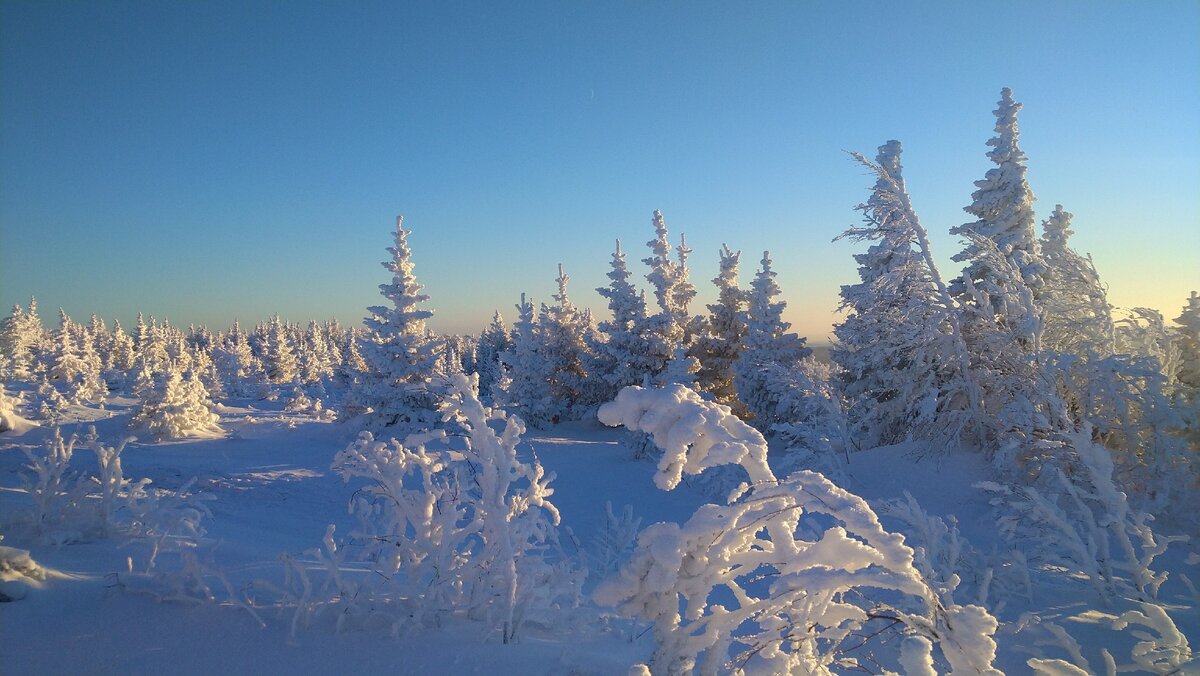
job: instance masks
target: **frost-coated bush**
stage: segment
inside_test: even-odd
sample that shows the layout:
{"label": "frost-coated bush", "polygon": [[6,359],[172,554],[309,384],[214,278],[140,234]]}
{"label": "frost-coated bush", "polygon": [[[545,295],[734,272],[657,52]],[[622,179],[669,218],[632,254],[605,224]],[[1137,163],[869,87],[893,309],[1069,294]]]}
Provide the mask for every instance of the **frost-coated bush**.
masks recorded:
{"label": "frost-coated bush", "polygon": [[[360,526],[351,538],[365,543],[364,555],[387,583],[371,591],[376,598],[401,600],[416,624],[434,623],[440,615],[459,612],[488,624],[507,643],[515,639],[524,622],[550,625],[578,601],[582,575],[558,548],[559,512],[549,500],[551,479],[536,460],[527,464],[518,460],[516,449],[525,428],[520,419],[481,405],[476,390],[477,377],[458,374],[448,378],[442,417],[462,431],[449,440],[444,430],[411,436],[403,443],[396,440],[376,441],[368,432],[338,454],[333,467],[345,480],[364,479],[367,484],[356,491],[350,510],[360,517]],[[455,450],[431,450],[432,442]],[[499,433],[488,425],[493,421],[500,422]]]}
{"label": "frost-coated bush", "polygon": [[[705,504],[684,524],[659,523],[642,530],[632,561],[595,591],[597,600],[654,625],[657,646],[651,666],[658,673],[805,673],[831,673],[832,668],[851,669],[878,661],[908,668],[935,664],[935,644],[950,673],[998,673],[994,668],[996,620],[981,606],[945,605],[914,565],[914,553],[899,534],[887,532],[866,502],[813,471],[800,471],[778,481],[766,463],[767,445],[761,434],[732,414],[728,407],[710,402],[681,385],[652,390],[628,386],[598,413],[602,422],[648,432],[664,451],[654,482],[666,491],[676,487],[684,474],[696,474],[723,464],[740,464],[751,479],[723,505]],[[905,636],[899,657],[870,653],[886,647],[883,640],[864,649],[861,635],[891,626]],[[888,600],[869,601],[863,589]]]}
{"label": "frost-coated bush", "polygon": [[79,472],[69,466],[79,439],[75,433],[65,440],[56,426],[51,436],[40,449],[21,446],[28,461],[24,468],[28,473],[22,473],[25,489],[31,500],[30,521],[34,530],[46,539],[62,542],[81,539],[87,505],[86,500],[87,486]]}
{"label": "frost-coated bush", "polygon": [[1113,460],[1108,450],[1093,441],[1093,431],[1088,424],[1081,429],[1042,443],[1044,453],[1059,458],[1059,462],[1046,463],[1032,485],[1009,486],[993,482],[981,482],[976,486],[995,494],[991,504],[1001,509],[999,524],[1002,533],[1011,540],[1025,544],[1024,549],[1051,565],[1062,566],[1068,571],[1082,573],[1105,602],[1110,604],[1118,594],[1126,594],[1145,601],[1152,601],[1168,575],[1151,569],[1154,558],[1165,551],[1171,542],[1181,538],[1156,534],[1149,525],[1154,516],[1132,507],[1126,495],[1115,483]]}
{"label": "frost-coated bush", "polygon": [[778,401],[776,410],[779,421],[769,430],[786,448],[782,464],[784,471],[803,468],[816,470],[834,477],[843,471],[841,458],[848,456],[847,418],[842,396],[835,386],[833,368],[810,357],[792,369],[773,364],[767,368],[775,374],[766,381],[773,397]]}
{"label": "frost-coated bush", "polygon": [[[76,433],[65,439],[56,427],[41,449],[23,447],[28,463],[23,474],[25,489],[30,499],[29,522],[42,539],[63,544],[72,541],[97,537],[106,537],[118,531],[138,537],[152,538],[150,562],[152,568],[155,553],[165,545],[182,538],[196,539],[204,534],[199,522],[210,513],[204,503],[212,499],[211,495],[193,490],[195,478],[177,490],[153,489],[148,478],[134,480],[126,477],[122,465],[121,456],[132,437],[123,439],[115,445],[106,445],[91,426],[83,437]],[[96,460],[96,471],[93,475],[70,466],[77,449],[91,450]]]}
{"label": "frost-coated bush", "polygon": [[214,437],[223,435],[223,431],[218,424],[219,416],[212,411],[213,404],[204,387],[195,377],[184,378],[179,371],[171,368],[164,378],[147,392],[141,407],[133,417],[130,424],[131,429],[143,429],[158,440],[191,437]]}
{"label": "frost-coated bush", "polygon": [[1055,394],[1072,426],[1091,425],[1094,439],[1110,451],[1114,465],[1114,479],[1129,493],[1132,500],[1151,511],[1165,510],[1183,515],[1193,508],[1198,466],[1193,454],[1188,453],[1185,440],[1177,433],[1185,427],[1184,420],[1167,395],[1168,387],[1157,358],[1128,355],[1082,358],[1067,354],[1045,353],[1042,358],[1043,369],[1055,389]]}
{"label": "frost-coated bush", "polygon": [[[915,550],[915,565],[927,582],[934,588],[944,605],[953,605],[955,593],[972,594],[976,602],[998,615],[1010,599],[1021,598],[1031,601],[1031,585],[1027,563],[1020,551],[1012,550],[991,556],[985,556],[961,535],[954,515],[945,519],[927,513],[909,492],[905,490],[904,498],[884,501],[879,508],[880,513],[898,519],[907,525],[907,541]],[[994,604],[989,602],[989,598],[995,598]]]}
{"label": "frost-coated bush", "polygon": [[632,505],[625,505],[619,516],[614,512],[611,501],[605,501],[606,519],[604,528],[593,536],[590,557],[592,561],[591,572],[601,577],[611,574],[626,560],[635,546],[642,519],[634,516]]}

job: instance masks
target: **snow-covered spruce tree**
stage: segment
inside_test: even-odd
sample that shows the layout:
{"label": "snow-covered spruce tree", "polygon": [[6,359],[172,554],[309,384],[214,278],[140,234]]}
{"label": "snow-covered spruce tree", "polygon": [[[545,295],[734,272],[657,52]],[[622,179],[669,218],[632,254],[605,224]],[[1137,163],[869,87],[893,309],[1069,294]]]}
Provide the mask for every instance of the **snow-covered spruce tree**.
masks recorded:
{"label": "snow-covered spruce tree", "polygon": [[102,371],[100,358],[93,347],[86,328],[74,322],[64,311],[60,309],[60,325],[54,336],[54,348],[50,356],[51,361],[49,371],[50,378],[56,383],[61,392],[70,400],[76,402],[100,402],[107,392],[107,388],[101,376]]}
{"label": "snow-covered spruce tree", "polygon": [[277,314],[272,316],[267,326],[263,360],[267,379],[272,383],[284,385],[296,382],[300,376],[299,364],[288,328]]}
{"label": "snow-covered spruce tree", "polygon": [[742,348],[742,342],[747,332],[747,293],[738,287],[738,269],[741,252],[735,252],[723,244],[719,254],[719,275],[712,280],[718,290],[717,302],[706,306],[710,313],[704,325],[704,330],[691,349],[701,365],[695,377],[700,390],[712,395],[716,402],[728,405],[741,416],[746,413],[739,399],[734,384],[734,367]]}
{"label": "snow-covered spruce tree", "polygon": [[960,441],[979,396],[972,391],[968,356],[958,323],[957,310],[932,259],[927,234],[911,206],[902,175],[900,142],[892,140],[880,146],[874,163],[855,153],[854,158],[874,174],[876,181],[871,197],[857,208],[863,215],[863,225],[847,230],[837,238],[873,242],[866,252],[855,255],[861,282],[841,287],[841,308],[850,314],[834,330],[837,341],[830,355],[839,368],[848,405],[848,428],[852,441],[861,448],[900,442],[910,435],[928,441],[941,451]]}
{"label": "snow-covered spruce tree", "polygon": [[53,333],[53,350],[49,357],[49,364],[48,375],[51,380],[61,384],[61,389],[69,389],[70,386],[83,371],[84,365],[79,355],[75,333],[75,324],[66,312],[60,308],[59,313],[59,327]]}
{"label": "snow-covered spruce tree", "polygon": [[209,351],[197,346],[189,349],[189,370],[193,377],[199,380],[207,392],[210,399],[215,400],[229,396],[219,369],[210,355]]}
{"label": "snow-covered spruce tree", "polygon": [[1200,454],[1200,295],[1193,291],[1179,316],[1174,321],[1178,326],[1176,330],[1177,340],[1178,365],[1174,374],[1180,411],[1184,422],[1183,433],[1194,453]]}
{"label": "snow-covered spruce tree", "polygon": [[1114,316],[1114,334],[1117,353],[1153,358],[1161,365],[1161,372],[1170,381],[1175,381],[1180,362],[1180,347],[1177,341],[1177,334],[1169,329],[1161,312],[1151,307],[1121,308]]}
{"label": "snow-covered spruce tree", "polygon": [[1114,329],[1111,305],[1107,302],[1107,293],[1089,256],[1082,256],[1069,245],[1072,214],[1063,210],[1062,205],[1056,205],[1054,212],[1042,223],[1041,252],[1048,269],[1043,277],[1044,285],[1037,297],[1044,313],[1044,323],[1041,339],[1041,349],[1087,357],[1105,357],[1114,353]]}
{"label": "snow-covered spruce tree", "polygon": [[1177,337],[1176,341],[1179,357],[1174,375],[1177,382],[1185,387],[1200,391],[1200,295],[1196,291],[1192,291],[1179,316],[1175,320]]}
{"label": "snow-covered spruce tree", "polygon": [[802,360],[797,367],[789,368],[778,365],[769,365],[766,381],[772,398],[777,401],[776,414],[783,421],[772,426],[771,433],[783,446],[779,466],[785,471],[796,469],[813,469],[835,478],[840,478],[844,469],[843,460],[848,455],[849,445],[845,397],[840,389],[833,367],[810,357]]}
{"label": "snow-covered spruce tree", "polygon": [[[642,530],[632,560],[596,590],[596,600],[653,624],[657,646],[650,668],[657,673],[745,674],[824,673],[864,666],[933,674],[935,667],[955,673],[999,674],[994,668],[996,620],[981,606],[945,605],[914,565],[914,553],[902,536],[885,530],[868,504],[815,472],[799,471],[779,481],[766,463],[767,443],[760,433],[733,415],[728,407],[708,401],[684,387],[675,385],[654,391],[630,386],[600,410],[600,421],[649,433],[664,451],[654,481],[663,490],[675,489],[684,474],[697,474],[724,464],[741,465],[749,480],[722,505],[704,504],[685,524],[659,523]],[[901,640],[885,640],[888,631],[902,635]]]}
{"label": "snow-covered spruce tree", "polygon": [[19,305],[14,305],[11,313],[0,325],[0,373],[11,379],[26,381],[34,379],[40,354],[40,348],[44,341],[43,328],[37,314],[37,299],[31,299],[28,312]]}
{"label": "snow-covered spruce tree", "polygon": [[978,285],[988,286],[985,280],[996,273],[970,236],[974,235],[990,239],[1000,253],[1018,270],[1021,281],[1036,294],[1041,290],[1046,269],[1035,230],[1033,205],[1035,198],[1026,180],[1026,156],[1019,146],[1017,115],[1023,105],[1015,102],[1010,88],[1004,88],[994,114],[997,118],[994,137],[986,143],[993,149],[986,154],[996,166],[988,171],[983,179],[975,182],[977,189],[972,195],[972,204],[963,209],[978,219],[951,229],[951,233],[967,238],[967,247],[952,260],[968,263],[963,275],[952,284],[952,290],[960,297],[970,296],[964,282],[971,280]]}
{"label": "snow-covered spruce tree", "polygon": [[[1185,514],[1191,512],[1195,502],[1198,464],[1177,432],[1185,427],[1185,421],[1168,395],[1168,380],[1161,372],[1159,362],[1151,357],[1120,354],[1102,358],[1083,359],[1073,355],[1047,352],[1040,359],[1042,372],[1054,388],[1050,401],[1052,410],[1061,409],[1057,417],[1066,420],[1065,429],[1089,428],[1093,440],[1108,448],[1114,468],[1115,478],[1134,504],[1155,513]],[[1034,447],[1026,457],[1058,466],[1073,478],[1080,475],[1069,455],[1048,453]]]}
{"label": "snow-covered spruce tree", "polygon": [[140,407],[131,420],[130,429],[136,431],[144,431],[159,440],[189,437],[216,437],[224,435],[218,423],[220,418],[213,411],[213,404],[203,384],[193,375],[186,376],[169,361],[166,372],[156,379],[154,386],[147,392]]}
{"label": "snow-covered spruce tree", "polygon": [[590,329],[582,313],[570,300],[567,291],[569,279],[560,263],[557,280],[558,292],[553,297],[557,304],[550,306],[542,304],[540,316],[541,355],[546,364],[547,389],[554,408],[550,413],[552,422],[584,415],[589,407],[593,408],[601,403],[599,396],[605,392],[587,370],[594,360],[589,347]]}
{"label": "snow-covered spruce tree", "polygon": [[163,329],[159,327],[154,317],[150,317],[150,323],[146,323],[141,313],[139,313],[134,335],[134,340],[138,355],[154,372],[160,372],[166,368],[165,364],[169,359],[166,348],[166,341]]}
{"label": "snow-covered spruce tree", "polygon": [[136,356],[133,340],[125,331],[119,321],[114,319],[111,335],[111,342],[110,369],[112,376],[115,381],[123,380],[122,376],[132,369]]}
{"label": "snow-covered spruce tree", "polygon": [[439,360],[435,368],[435,373],[444,376],[466,373],[464,357],[466,344],[461,336],[455,335],[445,335],[434,338],[441,343]]}
{"label": "snow-covered spruce tree", "polygon": [[332,375],[333,369],[330,352],[323,329],[314,321],[310,321],[305,331],[299,355],[299,368],[300,378],[305,384],[313,385],[321,383]]}
{"label": "snow-covered spruce tree", "polygon": [[501,355],[511,381],[506,392],[507,399],[524,421],[536,427],[542,427],[550,423],[554,415],[555,405],[549,391],[549,363],[543,354],[544,344],[541,334],[542,329],[538,320],[533,303],[526,300],[526,295],[522,294],[520,303],[516,306],[518,317],[513,330],[513,345],[511,351]]}
{"label": "snow-covered spruce tree", "polygon": [[962,308],[962,327],[988,418],[996,420],[996,441],[984,441],[990,452],[998,446],[1020,446],[1056,427],[1046,409],[1046,386],[1035,357],[1040,353],[1044,314],[1037,300],[1044,288],[1047,271],[1034,230],[1033,195],[1025,178],[1025,156],[1018,144],[1017,114],[1022,106],[1012,100],[1011,91],[1005,87],[996,112],[996,136],[989,140],[989,158],[996,164],[977,185],[972,204],[964,209],[979,219],[950,230],[964,238],[964,248],[953,260],[967,263],[964,273],[950,285]]}
{"label": "snow-covered spruce tree", "polygon": [[782,314],[787,302],[777,299],[781,291],[775,280],[777,274],[772,270],[769,252],[764,251],[760,269],[752,282],[748,300],[747,329],[741,353],[734,365],[734,383],[740,400],[745,405],[758,429],[765,432],[775,423],[791,421],[780,420],[777,414],[778,401],[772,396],[767,380],[770,376],[769,366],[795,368],[802,359],[811,355],[811,350],[805,346],[805,339],[787,331],[791,324],[782,320]]}
{"label": "snow-covered spruce tree", "polygon": [[[526,622],[550,627],[578,602],[582,574],[563,556],[557,540],[558,511],[549,500],[552,477],[534,460],[532,464],[520,462],[515,451],[525,427],[519,418],[482,405],[477,396],[477,377],[460,374],[449,377],[442,406],[442,417],[461,431],[464,447],[449,439],[454,452],[428,448],[448,438],[445,430],[411,436],[404,442],[377,442],[365,431],[356,442],[339,452],[332,468],[347,481],[365,479],[368,485],[356,491],[350,509],[360,517],[360,528],[353,537],[369,543],[364,555],[380,574],[375,587],[365,591],[377,602],[391,598],[404,604],[397,623],[414,622],[419,626],[436,623],[445,612],[458,613],[489,624],[505,644],[516,640]],[[488,425],[498,420],[499,432]]]}
{"label": "snow-covered spruce tree", "polygon": [[494,312],[491,324],[479,336],[476,358],[476,371],[479,376],[480,395],[484,400],[491,401],[493,385],[501,379],[501,371],[503,366],[500,360],[501,355],[512,349],[512,340],[501,314],[498,310]]}
{"label": "snow-covered spruce tree", "polygon": [[653,337],[649,344],[654,351],[652,358],[657,364],[651,375],[658,376],[674,357],[677,348],[688,348],[698,330],[687,306],[695,295],[695,290],[688,280],[687,257],[691,252],[682,239],[677,251],[678,258],[673,260],[666,226],[661,211],[655,210],[652,220],[656,235],[655,239],[646,242],[652,254],[642,261],[651,269],[646,278],[653,289],[659,312],[649,317],[646,322],[646,333]]}
{"label": "snow-covered spruce tree", "polygon": [[246,396],[255,391],[254,382],[261,369],[261,365],[253,354],[248,336],[241,328],[240,322],[236,318],[233,325],[220,341],[220,346],[213,350],[213,360],[217,366],[228,393],[234,396]]}
{"label": "snow-covered spruce tree", "polygon": [[422,293],[423,286],[417,282],[407,238],[411,233],[403,227],[403,217],[397,217],[394,246],[387,248],[393,258],[382,265],[394,275],[390,283],[380,285],[381,294],[390,302],[390,306],[374,306],[367,309],[372,315],[364,320],[370,335],[360,348],[368,368],[343,404],[342,418],[362,416],[362,422],[369,427],[422,428],[436,421],[437,398],[429,385],[440,355],[441,343],[428,335],[425,323],[434,313],[420,307],[429,297]]}
{"label": "snow-covered spruce tree", "polygon": [[991,271],[986,278],[976,281],[966,276],[964,287],[968,295],[962,298],[960,312],[963,335],[972,359],[972,375],[982,394],[984,421],[993,428],[984,436],[983,445],[990,458],[999,449],[1005,449],[1005,456],[1029,451],[1033,440],[1070,427],[1054,397],[1038,347],[1041,333],[1042,319],[1031,289],[1022,281],[1019,270],[1010,258],[1006,257],[990,239],[971,234],[967,237],[978,258]]}
{"label": "snow-covered spruce tree", "polygon": [[341,362],[335,370],[334,378],[337,385],[344,390],[353,391],[355,383],[359,381],[368,368],[366,362],[361,353],[357,332],[351,330],[348,334],[345,349],[343,353]]}
{"label": "snow-covered spruce tree", "polygon": [[103,377],[104,361],[100,352],[95,348],[96,342],[92,335],[92,329],[76,325],[76,338],[79,351],[81,370],[72,385],[71,390],[71,397],[78,401],[101,402],[108,393],[107,384]]}
{"label": "snow-covered spruce tree", "polygon": [[617,240],[611,263],[611,269],[606,276],[611,280],[608,286],[597,288],[597,292],[608,301],[611,319],[600,322],[598,329],[607,338],[596,345],[598,373],[609,386],[609,399],[624,386],[640,384],[646,376],[660,371],[663,367],[662,355],[664,350],[661,337],[650,331],[645,299],[631,282],[620,240]]}
{"label": "snow-covered spruce tree", "polygon": [[107,327],[97,314],[93,313],[90,318],[89,324],[85,333],[86,339],[100,360],[102,370],[109,369],[112,347],[111,343],[112,337]]}

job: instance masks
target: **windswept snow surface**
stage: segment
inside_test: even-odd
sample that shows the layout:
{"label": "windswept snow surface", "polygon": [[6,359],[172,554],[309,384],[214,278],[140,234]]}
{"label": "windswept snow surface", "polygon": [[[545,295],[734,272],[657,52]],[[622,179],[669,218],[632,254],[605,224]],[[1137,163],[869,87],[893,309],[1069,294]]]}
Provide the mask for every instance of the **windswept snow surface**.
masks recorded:
{"label": "windswept snow surface", "polygon": [[[20,475],[26,460],[19,445],[38,445],[51,433],[39,426],[18,436],[0,435],[0,545],[25,550],[48,574],[44,580],[25,585],[18,600],[0,605],[0,674],[170,674],[357,673],[452,674],[626,674],[631,665],[648,660],[654,647],[651,632],[614,617],[552,634],[530,630],[516,644],[503,645],[480,624],[450,619],[441,627],[393,638],[384,627],[337,632],[331,622],[318,622],[290,637],[289,619],[259,608],[265,629],[245,610],[231,604],[162,602],[124,586],[129,557],[145,558],[145,546],[122,536],[54,547],[39,543],[20,518],[29,503]],[[282,410],[283,403],[236,400],[218,409],[226,438],[130,444],[122,457],[126,477],[151,479],[155,487],[178,488],[195,476],[197,488],[213,495],[206,537],[219,543],[212,556],[238,593],[256,597],[256,582],[282,580],[281,553],[311,561],[303,552],[319,545],[327,524],[336,524],[339,537],[351,530],[346,505],[352,491],[329,469],[335,453],[355,437],[354,429]],[[521,450],[558,475],[552,485],[563,523],[586,548],[606,523],[605,502],[610,500],[617,514],[628,503],[644,527],[659,521],[684,522],[708,497],[687,482],[669,493],[653,485],[654,464],[632,460],[625,431],[587,422],[562,424],[547,431],[530,430]],[[957,515],[963,536],[981,551],[1002,546],[985,495],[971,484],[989,477],[981,459],[969,453],[955,454],[940,462],[915,462],[904,445],[856,453],[847,469],[846,488],[875,503],[910,492],[931,515]],[[1103,619],[1126,610],[1100,608],[1082,584],[1027,599],[1013,598],[999,614],[1000,668],[1009,673],[1025,673],[1036,622],[1054,620],[1081,642],[1090,659],[1102,646],[1112,648],[1119,661],[1130,652]],[[1200,583],[1200,574],[1184,561],[1195,544],[1174,547],[1159,560],[1172,576],[1159,595],[1194,646],[1200,641],[1199,601],[1181,584],[1180,571]],[[100,438],[110,444],[123,437],[136,401],[109,402],[107,411],[80,412],[62,433],[94,423]],[[71,463],[94,474],[95,458],[78,451]],[[884,515],[885,526],[906,532],[903,524]]]}

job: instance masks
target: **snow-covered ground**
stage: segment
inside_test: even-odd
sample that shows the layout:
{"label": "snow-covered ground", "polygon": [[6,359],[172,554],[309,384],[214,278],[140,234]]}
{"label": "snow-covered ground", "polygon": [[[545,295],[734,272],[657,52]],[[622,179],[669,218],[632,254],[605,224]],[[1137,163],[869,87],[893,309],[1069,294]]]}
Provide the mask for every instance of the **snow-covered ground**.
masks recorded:
{"label": "snow-covered ground", "polygon": [[[338,633],[330,622],[317,622],[292,634],[289,619],[260,607],[265,628],[245,609],[229,603],[164,602],[126,585],[130,561],[146,557],[146,544],[124,536],[53,546],[40,543],[20,521],[30,502],[19,475],[27,461],[19,446],[40,446],[50,433],[44,427],[0,434],[0,544],[27,550],[46,571],[46,580],[2,583],[14,602],[0,604],[0,674],[410,673],[415,674],[625,674],[631,664],[647,661],[654,647],[652,632],[597,610],[589,622],[552,631],[530,630],[516,644],[504,645],[481,624],[452,619],[444,627],[398,636],[371,627]],[[178,488],[195,476],[197,488],[212,495],[206,537],[217,543],[211,557],[239,595],[255,599],[257,583],[282,579],[281,553],[311,561],[303,552],[319,545],[328,523],[347,533],[351,520],[346,508],[351,491],[330,468],[335,453],[355,438],[353,429],[282,410],[282,403],[241,401],[219,408],[225,438],[131,444],[122,457],[126,477],[149,478],[155,487]],[[606,522],[604,502],[631,506],[644,526],[660,521],[682,522],[710,497],[688,482],[669,493],[655,487],[653,463],[632,460],[625,431],[585,421],[528,433],[520,451],[535,455],[557,478],[551,483],[563,523],[586,548]],[[956,515],[962,536],[981,552],[1005,550],[985,493],[971,485],[989,477],[985,462],[966,452],[937,461],[914,461],[904,446],[893,446],[855,454],[841,479],[845,488],[868,499],[876,507],[909,491],[931,515]],[[1104,619],[1129,609],[1120,603],[1107,609],[1083,581],[1037,573],[1037,561],[1029,561],[1036,579],[1032,600],[1016,596],[991,609],[1001,621],[997,667],[1008,673],[1029,673],[1026,661],[1049,634],[1039,624],[1055,621],[1083,644],[1083,654],[1099,669],[1099,649],[1106,648],[1126,663],[1134,637],[1111,630]],[[1200,599],[1184,584],[1183,573],[1200,583],[1200,569],[1185,563],[1194,543],[1174,544],[1154,565],[1171,573],[1158,598],[1193,645],[1200,641]],[[111,444],[124,435],[135,401],[115,400],[103,411],[75,410],[71,418],[93,420],[100,438]],[[92,454],[77,452],[73,463],[94,473]],[[906,524],[881,512],[886,527],[908,533]]]}

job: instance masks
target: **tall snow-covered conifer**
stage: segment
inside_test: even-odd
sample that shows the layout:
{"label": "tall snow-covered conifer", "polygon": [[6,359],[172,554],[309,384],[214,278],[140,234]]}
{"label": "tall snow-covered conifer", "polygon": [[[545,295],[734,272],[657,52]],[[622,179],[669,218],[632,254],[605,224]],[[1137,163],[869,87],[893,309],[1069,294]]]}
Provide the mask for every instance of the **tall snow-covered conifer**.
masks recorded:
{"label": "tall snow-covered conifer", "polygon": [[549,394],[549,364],[542,353],[543,345],[541,330],[534,305],[522,293],[521,302],[517,305],[518,317],[513,330],[513,343],[511,351],[502,355],[510,380],[506,394],[508,400],[519,412],[521,417],[530,425],[543,426],[550,422],[553,416],[554,403]]}
{"label": "tall snow-covered conifer", "polygon": [[567,291],[569,279],[560,263],[557,280],[558,292],[553,297],[557,304],[551,306],[541,305],[541,346],[542,356],[546,364],[549,393],[555,409],[551,412],[551,419],[564,419],[572,414],[572,408],[591,405],[598,406],[604,393],[591,380],[588,368],[594,360],[589,348],[590,327],[583,314],[570,300]]}
{"label": "tall snow-covered conifer", "polygon": [[394,246],[387,248],[393,257],[382,265],[394,275],[390,283],[380,285],[381,295],[390,302],[390,306],[372,306],[364,323],[369,331],[369,338],[361,347],[368,368],[344,407],[343,417],[367,413],[364,421],[368,426],[383,427],[397,426],[414,428],[429,424],[436,420],[437,397],[427,387],[438,363],[441,343],[428,336],[424,322],[434,314],[420,306],[429,299],[417,281],[407,239],[411,232],[403,227],[403,217],[397,217]]}
{"label": "tall snow-covered conifer", "polygon": [[598,329],[607,338],[596,346],[599,375],[609,384],[609,398],[613,397],[620,388],[641,383],[644,377],[662,368],[660,342],[649,330],[645,299],[631,282],[620,240],[617,240],[607,276],[611,281],[607,287],[600,287],[595,290],[608,301],[611,319],[600,322]]}
{"label": "tall snow-covered conifer", "polygon": [[1200,296],[1196,291],[1192,291],[1186,305],[1182,309],[1181,314],[1174,321],[1178,326],[1179,365],[1176,371],[1175,376],[1178,381],[1189,387],[1200,390]]}
{"label": "tall snow-covered conifer", "polygon": [[264,364],[269,381],[278,384],[286,384],[295,382],[300,376],[298,360],[288,330],[278,315],[274,315],[269,322],[266,337]]}
{"label": "tall snow-covered conifer", "polygon": [[737,278],[741,251],[735,252],[724,244],[719,253],[719,275],[712,280],[718,289],[717,303],[706,305],[709,312],[704,332],[694,345],[692,351],[701,365],[696,377],[699,389],[712,395],[717,402],[732,406],[739,415],[744,414],[734,386],[734,365],[741,351],[743,339],[747,331],[746,316],[748,301],[747,293],[738,287]]}
{"label": "tall snow-covered conifer", "polygon": [[646,278],[652,285],[659,312],[647,318],[647,333],[652,335],[653,358],[657,363],[652,375],[659,375],[676,356],[677,348],[687,349],[696,332],[693,320],[689,313],[688,304],[695,294],[694,288],[688,280],[687,257],[691,252],[683,239],[676,251],[678,258],[673,260],[671,256],[672,250],[668,238],[668,233],[661,211],[655,210],[652,219],[656,237],[646,243],[652,254],[642,261],[651,269]]}
{"label": "tall snow-covered conifer", "polygon": [[1004,88],[994,114],[997,119],[995,127],[996,135],[986,143],[993,149],[986,154],[996,166],[988,171],[983,179],[975,182],[977,189],[972,195],[972,204],[963,209],[978,219],[951,229],[951,234],[962,235],[967,240],[965,249],[952,258],[956,261],[968,263],[962,278],[951,285],[958,296],[970,295],[965,286],[966,279],[974,281],[976,286],[987,286],[988,278],[1002,273],[989,264],[987,255],[971,236],[983,237],[990,240],[1001,255],[1008,259],[1019,272],[1021,281],[1036,294],[1042,288],[1046,265],[1042,258],[1036,233],[1033,206],[1035,197],[1026,180],[1026,156],[1019,146],[1019,136],[1017,116],[1023,105],[1013,100],[1011,89]]}
{"label": "tall snow-covered conifer", "polygon": [[497,309],[494,313],[491,324],[482,332],[479,338],[476,357],[476,366],[479,377],[480,397],[490,401],[493,386],[501,380],[501,372],[504,368],[501,362],[501,355],[512,349],[512,340],[501,313]]}
{"label": "tall snow-covered conifer", "polygon": [[781,318],[787,302],[777,299],[782,291],[775,281],[777,274],[772,270],[769,252],[764,251],[760,269],[751,284],[747,316],[747,330],[741,354],[735,365],[735,384],[739,398],[754,417],[754,424],[764,431],[776,422],[792,422],[776,420],[777,400],[769,388],[770,366],[789,368],[797,366],[802,359],[811,355],[811,350],[805,346],[805,339],[787,331],[792,326]]}
{"label": "tall snow-covered conifer", "polygon": [[[967,407],[961,376],[968,363],[963,346],[949,320],[953,317],[949,298],[939,296],[938,277],[923,249],[927,242],[922,228],[909,214],[900,158],[902,145],[893,140],[880,147],[874,165],[857,155],[858,160],[876,173],[876,181],[871,197],[857,208],[863,215],[863,225],[848,230],[838,238],[873,242],[866,252],[854,255],[861,282],[841,287],[841,308],[850,314],[834,330],[837,341],[831,353],[832,361],[841,369],[848,406],[848,429],[855,443],[865,448],[902,441],[909,435],[923,436],[931,424],[945,430],[948,424],[937,425],[938,412],[956,415]],[[957,389],[963,396],[950,395]],[[957,431],[950,435],[957,442]]]}
{"label": "tall snow-covered conifer", "polygon": [[1047,270],[1039,299],[1044,315],[1044,324],[1041,342],[1043,348],[1079,356],[1095,355],[1102,357],[1110,355],[1114,352],[1114,327],[1111,307],[1107,299],[1107,293],[1089,256],[1082,256],[1070,246],[1069,239],[1073,232],[1070,228],[1072,215],[1057,204],[1054,212],[1044,221],[1041,248]]}
{"label": "tall snow-covered conifer", "polygon": [[5,319],[0,327],[0,351],[9,377],[21,380],[33,380],[36,371],[41,348],[44,341],[44,330],[37,315],[37,299],[31,299],[28,312],[19,305],[14,305],[11,315]]}

